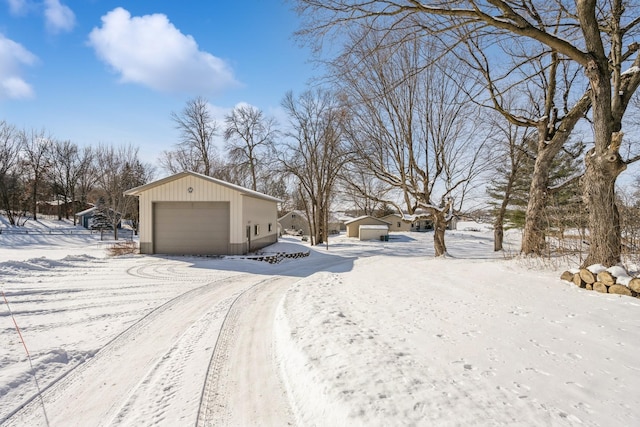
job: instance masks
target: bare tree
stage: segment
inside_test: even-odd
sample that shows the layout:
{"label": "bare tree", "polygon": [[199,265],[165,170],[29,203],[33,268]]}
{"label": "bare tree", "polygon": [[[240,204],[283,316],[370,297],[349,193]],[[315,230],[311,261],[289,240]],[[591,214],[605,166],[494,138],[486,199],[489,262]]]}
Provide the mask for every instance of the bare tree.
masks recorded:
{"label": "bare tree", "polygon": [[[506,120],[500,115],[494,114],[491,120],[493,129],[490,144],[492,148],[491,157],[488,161],[496,166],[489,179],[487,190],[489,195],[497,201],[494,215],[494,250],[499,251],[503,249],[504,225],[509,206],[517,196],[519,190],[525,186],[530,187],[530,179],[523,179],[523,175],[530,172],[525,166],[535,158],[534,146],[536,137],[535,131],[529,128],[515,125]],[[523,200],[518,200],[522,203],[527,203]]]}
{"label": "bare tree", "polygon": [[[452,63],[433,64],[431,47],[416,40],[407,40],[400,36],[385,47],[375,33],[369,33],[359,39],[359,49],[350,50],[337,61],[335,73],[342,83],[341,92],[348,97],[353,116],[349,136],[354,152],[354,165],[394,190],[383,197],[376,197],[376,201],[392,205],[400,212],[406,212],[418,219],[426,216],[434,222],[434,248],[437,256],[446,255],[445,231],[456,207],[460,209],[467,187],[479,173],[479,155],[483,140],[474,123],[477,112],[453,79],[448,75],[454,68]],[[363,194],[367,191],[363,188],[359,190]]]}
{"label": "bare tree", "polygon": [[332,93],[325,90],[306,91],[297,98],[290,91],[285,97],[282,103],[289,116],[290,130],[285,133],[288,140],[282,144],[279,155],[284,171],[296,177],[300,196],[304,199],[311,230],[311,243],[315,245],[322,244],[328,237],[328,223],[331,198],[338,175],[348,157],[344,150],[342,132],[346,115],[343,107]]}
{"label": "bare tree", "polygon": [[45,135],[44,130],[40,131],[33,130],[29,131],[24,130],[19,132],[19,136],[23,158],[22,163],[28,172],[31,191],[31,199],[30,197],[32,216],[33,220],[37,220],[37,208],[43,184],[43,179],[51,163],[51,138]]}
{"label": "bare tree", "polygon": [[275,119],[265,117],[262,111],[254,107],[246,105],[241,105],[234,108],[225,118],[224,138],[226,142],[226,149],[232,165],[240,169],[246,170],[249,176],[250,186],[255,192],[258,188],[258,178],[266,160],[270,159],[269,154],[273,146],[273,139],[277,134]]}
{"label": "bare tree", "polygon": [[214,120],[209,109],[207,100],[200,97],[188,101],[184,109],[179,113],[171,112],[171,119],[175,122],[176,128],[180,133],[180,140],[173,151],[166,151],[162,153],[159,162],[166,169],[173,173],[188,170],[212,176],[217,156],[214,143],[214,138],[218,132],[218,125]]}
{"label": "bare tree", "polygon": [[11,225],[17,225],[24,210],[23,202],[24,186],[24,180],[19,168],[20,150],[20,141],[18,132],[15,127],[4,121],[0,121],[0,206],[4,211]]}
{"label": "bare tree", "polygon": [[[620,154],[622,139],[622,121],[629,102],[640,85],[640,44],[634,40],[640,26],[639,4],[631,1],[615,0],[583,0],[568,3],[562,0],[528,2],[500,0],[485,2],[470,0],[449,3],[439,2],[433,5],[414,0],[376,2],[353,0],[298,0],[298,12],[307,19],[301,35],[323,36],[332,30],[367,22],[371,19],[386,23],[385,28],[410,27],[424,34],[437,34],[450,39],[454,44],[462,29],[465,34],[514,40],[528,40],[579,64],[584,71],[589,86],[584,95],[590,103],[595,145],[585,156],[586,171],[583,182],[585,204],[588,208],[590,239],[589,254],[582,265],[599,263],[608,266],[620,263],[621,245],[620,221],[615,198],[615,183],[618,176],[634,158],[623,160]],[[557,132],[571,132],[560,127]],[[581,96],[576,103],[585,102]]]}
{"label": "bare tree", "polygon": [[82,205],[89,203],[91,192],[94,190],[97,183],[98,177],[97,171],[94,164],[94,152],[93,148],[89,146],[86,146],[81,149],[80,155],[80,162],[83,166],[84,172],[79,175],[76,188],[76,193]]}
{"label": "bare tree", "polygon": [[368,171],[361,168],[355,163],[347,164],[340,176],[340,191],[343,201],[348,203],[356,208],[360,212],[365,215],[373,215],[377,210],[381,208],[390,190],[389,186],[377,178]]}
{"label": "bare tree", "polygon": [[129,216],[131,212],[135,212],[135,205],[137,198],[123,195],[125,191],[145,183],[151,177],[150,166],[142,164],[138,157],[138,148],[128,145],[117,147],[101,145],[95,149],[94,166],[97,172],[97,183],[100,195],[105,201],[106,212],[109,217],[114,233],[114,239],[118,240],[118,224],[123,217]]}
{"label": "bare tree", "polygon": [[[76,221],[76,196],[78,189],[78,185],[83,175],[87,174],[91,163],[90,151],[82,150],[75,144],[67,140],[65,141],[53,141],[52,146],[52,154],[51,167],[48,174],[53,185],[61,206],[65,207],[64,215],[67,220],[70,214],[74,217],[74,226]],[[58,218],[62,220],[63,212],[59,208]],[[73,209],[68,209],[70,205]]]}
{"label": "bare tree", "polygon": [[[551,170],[553,162],[567,144],[574,129],[590,108],[590,98],[581,91],[579,100],[571,99],[579,69],[575,64],[556,52],[531,43],[523,43],[519,40],[499,44],[501,53],[512,60],[509,66],[493,67],[482,46],[483,38],[462,33],[462,38],[467,48],[464,55],[457,55],[462,61],[484,79],[486,96],[472,94],[471,99],[478,100],[487,99],[483,105],[500,113],[510,125],[529,129],[536,138],[536,143],[531,152],[535,154],[531,177],[521,250],[525,254],[542,255],[546,245],[544,215],[548,200]],[[562,23],[556,23],[556,28]]]}

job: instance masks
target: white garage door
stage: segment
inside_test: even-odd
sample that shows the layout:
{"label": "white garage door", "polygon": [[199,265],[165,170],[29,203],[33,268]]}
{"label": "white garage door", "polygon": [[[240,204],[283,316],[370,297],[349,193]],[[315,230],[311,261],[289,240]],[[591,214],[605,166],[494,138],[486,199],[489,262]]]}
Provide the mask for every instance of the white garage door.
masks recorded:
{"label": "white garage door", "polygon": [[229,227],[230,221],[229,202],[155,202],[153,208],[153,229],[154,253],[159,254],[215,255],[221,255],[228,254],[230,235]]}

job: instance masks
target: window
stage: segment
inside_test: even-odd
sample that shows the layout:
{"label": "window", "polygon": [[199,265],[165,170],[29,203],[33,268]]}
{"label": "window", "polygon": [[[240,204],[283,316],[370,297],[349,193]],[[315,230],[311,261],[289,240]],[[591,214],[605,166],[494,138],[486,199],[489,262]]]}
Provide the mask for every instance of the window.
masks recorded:
{"label": "window", "polygon": [[258,236],[260,233],[260,226],[258,225],[254,225],[254,235]]}
{"label": "window", "polygon": [[296,218],[296,216],[297,215],[293,214],[292,213],[291,218]]}
{"label": "window", "polygon": [[272,230],[272,223],[269,223],[268,226],[268,232],[271,232]]}
{"label": "window", "polygon": [[397,222],[397,227],[400,228],[401,228],[401,222]]}

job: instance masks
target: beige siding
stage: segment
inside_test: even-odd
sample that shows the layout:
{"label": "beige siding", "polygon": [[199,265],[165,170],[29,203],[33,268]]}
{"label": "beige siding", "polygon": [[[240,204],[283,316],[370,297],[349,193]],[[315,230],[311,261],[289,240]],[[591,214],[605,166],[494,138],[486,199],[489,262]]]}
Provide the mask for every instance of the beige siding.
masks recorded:
{"label": "beige siding", "polygon": [[[140,248],[142,253],[151,253],[153,247],[152,210],[152,202],[167,201],[175,201],[198,202],[203,201],[212,202],[219,201],[230,202],[230,245],[245,245],[246,240],[244,232],[242,209],[242,194],[230,188],[192,176],[186,176],[142,192],[140,196]],[[275,203],[271,202],[273,206],[275,211]],[[188,192],[190,187],[192,191]]]}
{"label": "beige siding", "polygon": [[407,221],[403,221],[400,215],[392,214],[393,215],[388,215],[384,217],[379,218],[389,223],[389,232],[406,232],[411,231],[412,222]]}
{"label": "beige siding", "polygon": [[[244,195],[243,200],[243,204],[242,219],[246,236],[246,227],[249,227],[251,246],[248,250],[253,251],[264,247],[277,241],[278,226],[277,217],[277,205],[273,202]],[[259,229],[256,235],[256,225]]]}
{"label": "beige siding", "polygon": [[302,234],[309,235],[310,233],[309,228],[309,224],[305,214],[299,211],[294,211],[288,213],[278,220],[279,224],[282,226],[283,230],[302,230]]}
{"label": "beige siding", "polygon": [[347,231],[346,233],[347,237],[359,237],[359,229],[360,225],[389,225],[386,222],[376,218],[370,217],[365,217],[356,220],[347,224]]}

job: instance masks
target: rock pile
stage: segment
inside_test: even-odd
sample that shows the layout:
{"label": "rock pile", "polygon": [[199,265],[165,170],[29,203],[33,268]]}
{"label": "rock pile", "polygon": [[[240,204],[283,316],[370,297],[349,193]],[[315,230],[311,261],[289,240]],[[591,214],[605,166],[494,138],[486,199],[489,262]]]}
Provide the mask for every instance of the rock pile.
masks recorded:
{"label": "rock pile", "polygon": [[623,267],[617,267],[606,268],[600,265],[593,265],[586,268],[582,268],[576,271],[566,271],[562,273],[561,279],[572,283],[582,288],[589,290],[594,290],[598,292],[640,297],[640,277],[631,277]]}

